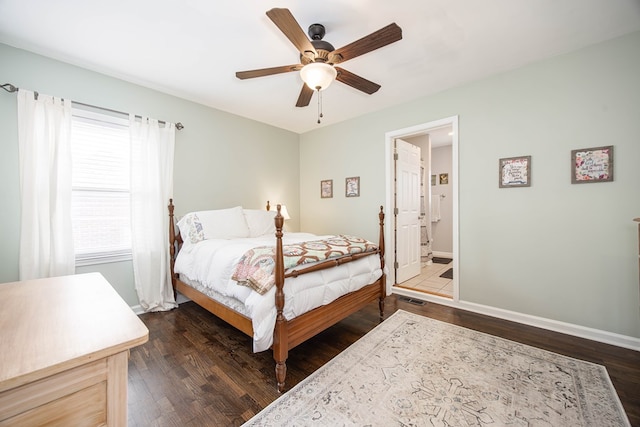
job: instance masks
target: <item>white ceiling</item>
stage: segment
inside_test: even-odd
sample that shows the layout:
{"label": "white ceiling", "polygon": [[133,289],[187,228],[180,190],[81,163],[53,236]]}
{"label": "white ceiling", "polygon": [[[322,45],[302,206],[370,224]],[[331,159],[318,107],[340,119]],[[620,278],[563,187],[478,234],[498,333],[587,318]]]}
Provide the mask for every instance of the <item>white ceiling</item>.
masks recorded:
{"label": "white ceiling", "polygon": [[[57,59],[285,129],[300,133],[402,103],[538,60],[567,52],[640,29],[640,0],[327,0],[308,2],[285,0],[274,2],[259,0],[216,1],[212,0],[0,0],[0,42]],[[376,94],[367,95],[337,81],[323,93],[324,120],[320,126],[316,122],[317,94],[306,108],[296,108],[295,104],[302,84],[298,73],[294,72],[241,81],[234,76],[237,71],[299,63],[297,50],[264,13],[274,7],[289,8],[305,32],[311,23],[322,23],[326,28],[325,40],[339,48],[395,21],[403,30],[403,40],[340,64],[346,69],[383,86]]]}

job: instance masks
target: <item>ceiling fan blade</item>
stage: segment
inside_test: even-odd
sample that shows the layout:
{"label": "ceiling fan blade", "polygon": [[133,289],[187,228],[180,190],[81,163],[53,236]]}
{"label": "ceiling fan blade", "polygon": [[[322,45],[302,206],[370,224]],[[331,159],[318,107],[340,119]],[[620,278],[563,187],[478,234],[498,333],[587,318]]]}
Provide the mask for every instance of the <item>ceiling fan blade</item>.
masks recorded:
{"label": "ceiling fan blade", "polygon": [[236,72],[236,77],[240,79],[246,79],[260,77],[277,74],[300,70],[303,67],[302,64],[295,64],[293,65],[282,66],[276,67],[259,69]]}
{"label": "ceiling fan blade", "polygon": [[387,26],[343,47],[335,50],[329,54],[328,62],[336,64],[343,62],[372,51],[402,39],[402,30],[397,24],[393,23]]}
{"label": "ceiling fan blade", "polygon": [[307,56],[314,60],[317,53],[315,49],[303,30],[298,23],[289,10],[285,8],[274,8],[266,12],[267,15],[282,32],[293,44],[296,48],[303,56]]}
{"label": "ceiling fan blade", "polygon": [[314,92],[314,91],[305,84],[303,82],[303,85],[298,99],[296,105],[296,107],[305,107],[309,105],[311,99]]}
{"label": "ceiling fan blade", "polygon": [[337,74],[336,80],[337,80],[354,88],[371,95],[372,94],[379,90],[381,86],[375,83],[361,77],[344,69],[339,67],[335,67]]}

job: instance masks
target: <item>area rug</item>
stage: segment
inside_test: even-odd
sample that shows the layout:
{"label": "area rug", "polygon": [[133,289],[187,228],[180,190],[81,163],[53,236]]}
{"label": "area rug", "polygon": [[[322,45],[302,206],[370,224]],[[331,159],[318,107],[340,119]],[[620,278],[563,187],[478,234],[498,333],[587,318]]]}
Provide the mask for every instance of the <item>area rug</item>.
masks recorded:
{"label": "area rug", "polygon": [[452,260],[451,258],[437,257],[433,257],[432,260],[434,263],[443,264],[449,264]]}
{"label": "area rug", "polygon": [[245,426],[543,426],[630,426],[629,421],[604,367],[399,310],[369,333],[248,421]]}
{"label": "area rug", "polygon": [[439,277],[449,279],[453,279],[453,268],[450,268],[440,275]]}

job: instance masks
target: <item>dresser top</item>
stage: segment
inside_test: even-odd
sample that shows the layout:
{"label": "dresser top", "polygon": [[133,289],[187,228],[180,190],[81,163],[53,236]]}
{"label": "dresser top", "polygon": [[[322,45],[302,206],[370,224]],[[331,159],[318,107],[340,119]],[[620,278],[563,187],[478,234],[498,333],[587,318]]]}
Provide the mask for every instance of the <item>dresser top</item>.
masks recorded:
{"label": "dresser top", "polygon": [[148,329],[100,273],[90,273],[77,275],[0,284],[0,392],[77,366],[115,354],[148,341]]}

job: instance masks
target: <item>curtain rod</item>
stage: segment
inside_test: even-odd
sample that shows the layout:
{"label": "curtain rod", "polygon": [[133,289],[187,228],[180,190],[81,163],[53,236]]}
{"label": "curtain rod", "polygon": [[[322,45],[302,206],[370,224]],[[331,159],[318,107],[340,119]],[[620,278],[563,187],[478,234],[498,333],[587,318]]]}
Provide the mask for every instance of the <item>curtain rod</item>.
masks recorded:
{"label": "curtain rod", "polygon": [[[114,113],[124,115],[128,115],[128,113],[120,111],[93,105],[75,101],[70,101],[74,104],[97,109]],[[4,83],[6,84],[0,85],[1,88],[10,93],[18,92],[19,88],[9,83]],[[184,127],[182,123],[179,122],[175,124],[177,130],[182,130]],[[37,99],[39,95],[37,91],[34,91],[35,97]],[[159,121],[159,123],[166,124],[166,121]],[[137,115],[134,117],[142,118],[142,116]]]}

